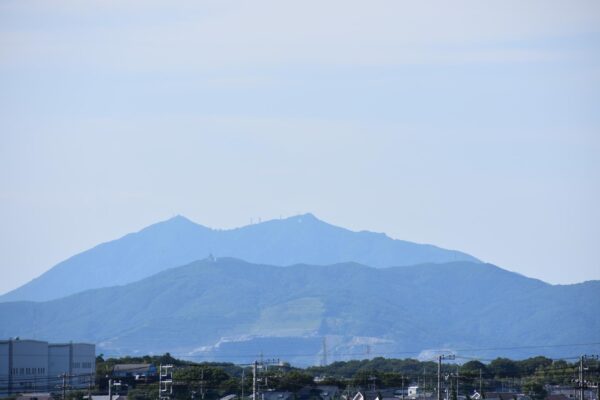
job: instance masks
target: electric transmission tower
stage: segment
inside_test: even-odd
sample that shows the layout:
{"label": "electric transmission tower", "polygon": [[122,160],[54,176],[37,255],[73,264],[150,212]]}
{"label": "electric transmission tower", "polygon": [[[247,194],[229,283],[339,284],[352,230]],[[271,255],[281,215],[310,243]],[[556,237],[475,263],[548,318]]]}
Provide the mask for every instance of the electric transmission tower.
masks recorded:
{"label": "electric transmission tower", "polygon": [[[260,361],[256,360],[252,365],[253,378],[252,393],[252,400],[258,400],[259,390],[259,382],[264,381],[258,377],[259,369],[266,372],[269,365],[277,365],[281,366],[282,365],[279,359],[270,359],[264,360],[261,353]],[[263,385],[267,386],[266,376]]]}
{"label": "electric transmission tower", "polygon": [[161,364],[159,368],[159,400],[170,400],[173,392],[173,374],[172,376],[173,365],[163,365]]}
{"label": "electric transmission tower", "polygon": [[584,373],[587,368],[584,363],[589,360],[598,360],[600,356],[596,355],[583,355],[580,357],[579,368],[579,379],[577,380],[579,392],[579,400],[586,400],[584,395],[586,386],[587,388],[589,383],[585,379]]}
{"label": "electric transmission tower", "polygon": [[437,400],[441,400],[441,368],[442,360],[453,360],[455,359],[455,355],[451,354],[449,355],[439,355],[438,357],[438,361],[437,382]]}

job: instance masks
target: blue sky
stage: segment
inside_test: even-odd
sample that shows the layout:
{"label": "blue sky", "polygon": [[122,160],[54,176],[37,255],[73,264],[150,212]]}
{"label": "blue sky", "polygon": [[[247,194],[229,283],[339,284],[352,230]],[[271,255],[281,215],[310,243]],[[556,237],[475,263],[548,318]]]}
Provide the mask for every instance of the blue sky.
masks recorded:
{"label": "blue sky", "polygon": [[2,1],[0,8],[0,216],[0,293],[28,281],[69,255],[180,213],[204,225],[225,228],[307,211],[342,227],[386,232],[393,237],[459,249],[505,268],[558,284],[600,278],[600,187],[600,4],[594,1],[402,2],[333,2],[219,1],[198,2],[50,1]]}

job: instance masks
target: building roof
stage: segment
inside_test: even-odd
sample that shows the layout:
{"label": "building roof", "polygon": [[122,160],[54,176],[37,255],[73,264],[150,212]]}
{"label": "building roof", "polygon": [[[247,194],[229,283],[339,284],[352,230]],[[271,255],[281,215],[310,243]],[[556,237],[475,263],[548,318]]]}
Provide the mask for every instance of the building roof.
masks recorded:
{"label": "building roof", "polygon": [[[110,400],[108,395],[92,395],[92,400]],[[112,395],[112,400],[127,400],[127,396],[121,395]]]}
{"label": "building roof", "polygon": [[487,399],[494,399],[509,400],[513,400],[517,397],[517,393],[505,392],[488,392],[484,394],[484,398]]}
{"label": "building roof", "polygon": [[44,343],[48,343],[48,342],[40,340],[30,339],[22,339],[18,337],[14,338],[12,338],[5,340],[0,340],[0,343],[17,342],[29,342]]}
{"label": "building roof", "polygon": [[113,370],[114,371],[128,371],[144,369],[144,370],[149,368],[154,365],[147,363],[140,363],[138,364],[118,364],[114,365]]}
{"label": "building roof", "polygon": [[120,371],[128,369],[148,368],[153,364],[114,364],[116,365],[112,368],[116,371]]}
{"label": "building roof", "polygon": [[323,391],[328,391],[335,392],[339,391],[339,388],[337,386],[333,385],[318,385],[317,384],[316,389]]}
{"label": "building roof", "polygon": [[553,395],[549,395],[544,399],[547,400],[569,400],[569,397],[563,394],[551,394]]}
{"label": "building roof", "polygon": [[20,400],[27,399],[35,399],[33,398],[42,399],[52,399],[52,397],[50,393],[22,393],[17,396],[17,399],[22,399]]}
{"label": "building roof", "polygon": [[265,400],[283,400],[288,399],[293,396],[293,393],[285,391],[268,391],[266,392],[262,392],[261,395]]}

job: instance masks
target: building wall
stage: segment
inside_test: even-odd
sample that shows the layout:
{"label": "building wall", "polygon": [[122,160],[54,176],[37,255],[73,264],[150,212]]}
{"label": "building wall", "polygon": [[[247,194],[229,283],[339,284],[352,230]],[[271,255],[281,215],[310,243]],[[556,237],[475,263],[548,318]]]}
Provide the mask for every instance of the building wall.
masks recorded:
{"label": "building wall", "polygon": [[57,377],[63,374],[69,375],[68,382],[69,386],[76,388],[83,388],[89,385],[91,377],[95,372],[95,345],[82,343],[68,343],[64,344],[51,344],[48,346],[49,360],[49,372],[51,377]]}
{"label": "building wall", "polygon": [[49,344],[43,341],[14,339],[10,340],[0,341],[0,397],[5,397],[13,394],[27,392],[36,392],[59,391],[63,383],[62,374],[68,375],[66,383],[72,388],[84,388],[89,385],[91,376],[95,373],[95,345],[80,343],[56,344]]}
{"label": "building wall", "polygon": [[6,396],[8,395],[9,377],[9,341],[0,341],[0,397]]}
{"label": "building wall", "polygon": [[71,383],[78,387],[84,387],[89,385],[90,381],[94,379],[95,369],[95,345],[82,343],[72,343],[72,361],[71,372],[73,376]]}
{"label": "building wall", "polygon": [[71,359],[70,344],[49,344],[48,347],[49,362],[48,360],[49,368],[49,377],[55,379],[63,375],[63,374],[68,375],[72,372],[70,371],[71,363]]}
{"label": "building wall", "polygon": [[48,346],[47,342],[32,340],[13,340],[9,342],[9,352],[12,344],[12,359],[9,358],[9,372],[12,378],[12,392],[29,392],[44,391],[48,390]]}

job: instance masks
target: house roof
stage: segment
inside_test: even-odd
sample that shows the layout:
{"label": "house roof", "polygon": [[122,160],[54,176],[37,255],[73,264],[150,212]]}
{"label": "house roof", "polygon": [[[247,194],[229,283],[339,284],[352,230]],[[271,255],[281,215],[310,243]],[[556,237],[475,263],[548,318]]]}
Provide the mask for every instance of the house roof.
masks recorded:
{"label": "house roof", "polygon": [[517,393],[504,392],[488,392],[484,394],[484,398],[487,399],[496,399],[507,400],[513,400],[517,397]]}
{"label": "house roof", "polygon": [[293,396],[293,393],[285,391],[273,391],[271,392],[267,391],[260,394],[267,400],[283,400],[288,399]]}

